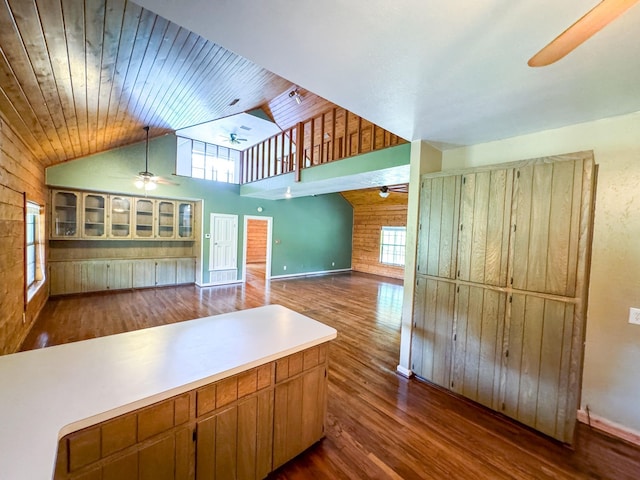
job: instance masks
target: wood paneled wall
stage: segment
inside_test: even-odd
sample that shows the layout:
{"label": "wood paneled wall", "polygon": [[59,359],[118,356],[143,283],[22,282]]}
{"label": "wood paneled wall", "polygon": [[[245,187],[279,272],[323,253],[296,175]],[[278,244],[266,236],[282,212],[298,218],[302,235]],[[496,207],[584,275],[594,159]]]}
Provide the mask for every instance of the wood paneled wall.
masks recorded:
{"label": "wood paneled wall", "polygon": [[46,190],[44,184],[44,169],[36,160],[29,149],[4,120],[0,117],[0,298],[0,354],[13,353],[17,350],[47,299],[47,284],[43,285],[27,305],[25,295],[25,224],[24,203],[25,193],[27,199],[44,206],[46,202]]}
{"label": "wood paneled wall", "polygon": [[246,263],[266,263],[266,258],[267,238],[268,226],[266,220],[261,220],[249,219],[247,223],[247,254]]}
{"label": "wood paneled wall", "polygon": [[406,226],[407,218],[407,193],[392,193],[385,200],[380,197],[377,189],[359,191],[345,192],[341,194],[353,205],[353,221],[352,270],[367,273],[401,279],[404,278],[404,267],[389,266],[379,262],[381,229],[384,226]]}

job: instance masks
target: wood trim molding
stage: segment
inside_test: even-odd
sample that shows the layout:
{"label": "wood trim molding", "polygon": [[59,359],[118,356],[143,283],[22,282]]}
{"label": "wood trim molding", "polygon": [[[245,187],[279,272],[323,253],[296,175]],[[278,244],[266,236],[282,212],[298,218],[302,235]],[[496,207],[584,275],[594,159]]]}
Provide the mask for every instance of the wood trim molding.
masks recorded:
{"label": "wood trim molding", "polygon": [[397,365],[397,373],[404,377],[408,378],[412,378],[414,376],[413,372],[409,369],[406,368],[401,365]]}
{"label": "wood trim molding", "polygon": [[577,418],[580,422],[588,425],[593,428],[601,431],[618,438],[640,446],[640,432],[634,430],[594,414],[583,409],[577,411]]}

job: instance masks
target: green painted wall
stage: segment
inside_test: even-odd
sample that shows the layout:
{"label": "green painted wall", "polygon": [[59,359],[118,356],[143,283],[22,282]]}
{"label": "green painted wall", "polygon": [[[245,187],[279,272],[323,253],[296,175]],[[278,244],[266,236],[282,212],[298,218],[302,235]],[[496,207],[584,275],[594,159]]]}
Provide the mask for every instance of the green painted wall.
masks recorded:
{"label": "green painted wall", "polygon": [[301,179],[303,182],[308,181],[318,181],[367,172],[377,170],[383,170],[388,168],[408,165],[410,162],[411,143],[407,143],[396,146],[371,152],[337,161],[315,166],[312,168],[303,169],[301,173]]}
{"label": "green painted wall", "polygon": [[[352,207],[338,194],[280,200],[264,200],[239,196],[239,185],[174,176],[175,166],[176,136],[168,135],[150,140],[149,153],[149,170],[155,174],[174,181],[180,185],[161,185],[149,195],[156,197],[164,197],[203,200],[203,232],[210,232],[210,213],[235,214],[239,216],[238,249],[238,271],[241,276],[244,215],[268,216],[273,218],[272,276],[351,268],[351,254],[353,214]],[[141,191],[133,185],[134,178],[144,167],[145,144],[140,143],[57,165],[46,169],[46,180],[48,185],[53,186],[113,192],[140,196]],[[209,239],[203,239],[202,282],[209,283]],[[256,212],[258,207],[264,208],[261,213]]]}

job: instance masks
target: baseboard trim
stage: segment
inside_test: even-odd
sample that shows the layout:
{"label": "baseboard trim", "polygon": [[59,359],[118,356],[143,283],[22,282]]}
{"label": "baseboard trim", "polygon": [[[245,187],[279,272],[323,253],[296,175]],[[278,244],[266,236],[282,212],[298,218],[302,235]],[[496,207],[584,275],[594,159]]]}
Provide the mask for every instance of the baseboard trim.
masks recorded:
{"label": "baseboard trim", "polygon": [[226,285],[239,284],[244,282],[241,280],[231,280],[233,281],[229,281],[218,283],[210,283],[212,282],[206,283],[201,283],[195,282],[196,286],[203,288],[206,287],[210,287]]}
{"label": "baseboard trim", "polygon": [[413,376],[413,372],[409,369],[406,368],[401,365],[397,365],[396,372],[397,370],[397,373],[407,378],[411,378]]}
{"label": "baseboard trim", "polygon": [[292,274],[284,275],[277,275],[271,276],[271,279],[282,279],[298,277],[311,276],[331,274],[349,272],[353,269],[349,268],[348,269],[328,270],[322,271],[308,272]]}
{"label": "baseboard trim", "polygon": [[580,408],[577,413],[577,419],[582,423],[589,425],[594,428],[613,436],[634,444],[640,446],[640,433],[634,430],[589,412]]}

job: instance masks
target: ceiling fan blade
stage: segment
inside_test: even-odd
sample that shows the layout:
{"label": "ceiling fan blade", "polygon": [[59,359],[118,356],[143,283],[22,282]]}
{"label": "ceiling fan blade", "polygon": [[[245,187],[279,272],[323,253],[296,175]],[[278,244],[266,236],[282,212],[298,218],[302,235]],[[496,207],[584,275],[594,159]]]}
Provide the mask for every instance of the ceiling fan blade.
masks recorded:
{"label": "ceiling fan blade", "polygon": [[159,184],[170,185],[175,186],[179,186],[179,183],[160,177],[155,177],[155,179],[154,181]]}
{"label": "ceiling fan blade", "polygon": [[618,17],[621,15],[640,0],[603,0],[541,50],[528,61],[528,65],[532,67],[546,66],[562,58]]}

